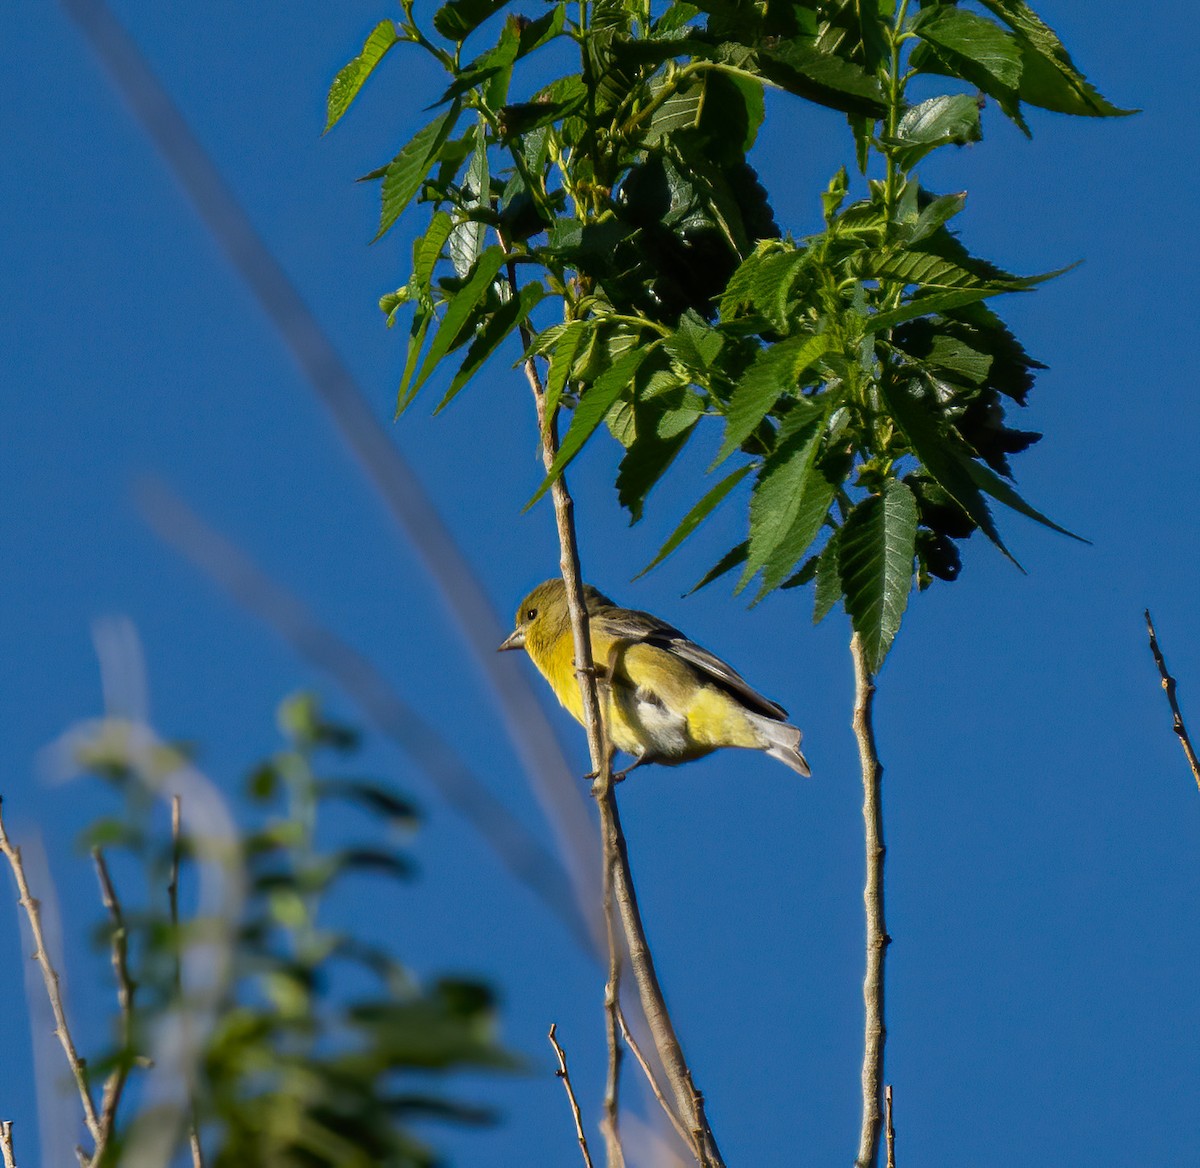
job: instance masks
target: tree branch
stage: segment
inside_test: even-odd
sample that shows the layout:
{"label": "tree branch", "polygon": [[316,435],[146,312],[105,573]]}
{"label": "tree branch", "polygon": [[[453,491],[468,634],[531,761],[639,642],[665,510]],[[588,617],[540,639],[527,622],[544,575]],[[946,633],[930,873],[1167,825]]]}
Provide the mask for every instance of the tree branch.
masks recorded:
{"label": "tree branch", "polygon": [[1178,737],[1197,785],[1200,787],[1200,764],[1188,734],[1176,696],[1177,683],[1174,677],[1170,675],[1163,655],[1160,649],[1150,612],[1147,608],[1144,612],[1148,633],[1150,648],[1160,675],[1162,687],[1166,695],[1172,714],[1174,732]]}
{"label": "tree branch", "polygon": [[46,950],[41,921],[39,903],[31,894],[26,877],[20,849],[11,843],[3,823],[2,808],[3,800],[0,796],[0,852],[7,860],[15,878],[19,894],[18,903],[26,913],[35,945],[34,959],[40,968],[55,1022],[55,1033],[65,1054],[81,1100],[85,1122],[94,1144],[99,1147],[101,1139],[100,1123],[87,1079],[85,1062],[78,1054],[69,1030],[62,998],[59,976],[52,963]]}
{"label": "tree branch", "polygon": [[0,1153],[3,1157],[4,1168],[16,1168],[12,1131],[13,1125],[12,1121],[0,1121]]}
{"label": "tree branch", "polygon": [[878,757],[874,734],[872,715],[875,686],[860,638],[856,633],[850,642],[855,675],[855,704],[852,724],[857,741],[861,764],[864,794],[863,808],[866,858],[866,879],[864,893],[866,924],[866,970],[864,980],[865,1030],[862,1072],[862,1120],[856,1168],[873,1168],[877,1162],[882,1114],[882,1081],[886,1032],[884,1017],[884,972],[886,951],[891,939],[887,932],[884,911],[884,869],[885,851],[881,800],[883,768]]}
{"label": "tree branch", "polygon": [[893,1121],[893,1096],[892,1087],[889,1083],[885,1089],[885,1132],[886,1154],[886,1168],[896,1168],[895,1157],[895,1131]]}
{"label": "tree branch", "polygon": [[617,1014],[622,1036],[642,1070],[651,1090],[680,1139],[699,1161],[700,1155],[692,1136],[683,1125],[663,1093],[651,1067],[629,1029],[623,1012],[618,1004]]}
{"label": "tree branch", "polygon": [[601,1126],[606,1142],[608,1168],[624,1168],[624,1159],[619,1130],[619,1086],[622,1052],[618,1032],[618,1014],[620,1009],[621,963],[621,944],[616,935],[614,912],[612,866],[605,862],[603,876],[603,908],[606,925],[609,958],[608,977],[605,988],[606,1039],[608,1058],[602,1122]]}
{"label": "tree branch", "polygon": [[100,1113],[100,1136],[93,1158],[93,1163],[100,1164],[114,1133],[117,1113],[131,1065],[132,1053],[132,1016],[136,986],[128,966],[128,934],[122,910],[102,850],[97,846],[92,852],[103,904],[111,919],[111,959],[117,990],[120,1026],[120,1054],[104,1085]]}
{"label": "tree branch", "polygon": [[[550,485],[560,547],[560,566],[570,613],[576,667],[594,779],[592,790],[599,809],[605,880],[612,880],[613,902],[626,938],[634,978],[650,1031],[681,1115],[694,1134],[701,1168],[725,1168],[705,1115],[703,1096],[695,1087],[663,998],[639,911],[612,780],[611,751],[602,723],[573,514],[573,502],[562,473]],[[547,474],[553,466],[558,447],[556,412],[547,417],[545,391],[532,356],[523,364],[535,401],[538,429],[542,437],[542,455]],[[521,326],[522,341],[528,351],[530,338],[527,327]],[[510,266],[509,276],[515,292],[515,278]]]}
{"label": "tree branch", "polygon": [[555,1074],[562,1081],[570,1103],[581,1153],[587,1168],[594,1168],[582,1122],[581,1112],[570,1081],[565,1052],[556,1038],[556,1024],[552,1023],[549,1029],[548,1038],[556,1054],[559,1064],[559,1069]]}

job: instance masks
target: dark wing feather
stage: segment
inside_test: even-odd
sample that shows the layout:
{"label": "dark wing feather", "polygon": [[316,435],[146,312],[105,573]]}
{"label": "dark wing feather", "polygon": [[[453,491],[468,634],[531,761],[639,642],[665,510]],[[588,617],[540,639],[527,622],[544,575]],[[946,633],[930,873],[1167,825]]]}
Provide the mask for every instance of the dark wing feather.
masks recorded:
{"label": "dark wing feather", "polygon": [[681,658],[714,682],[735,696],[752,711],[773,719],[786,721],[787,711],[755,690],[726,662],[689,639],[680,630],[649,613],[599,604],[589,614],[591,620],[603,633],[622,640],[642,642],[661,648]]}

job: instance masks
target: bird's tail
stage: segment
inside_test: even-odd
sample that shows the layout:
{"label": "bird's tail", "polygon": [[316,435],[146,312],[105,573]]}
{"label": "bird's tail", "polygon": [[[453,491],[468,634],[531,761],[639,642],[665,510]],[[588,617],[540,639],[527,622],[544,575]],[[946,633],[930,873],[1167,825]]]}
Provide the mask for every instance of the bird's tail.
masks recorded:
{"label": "bird's tail", "polygon": [[763,748],[768,755],[780,761],[803,777],[811,777],[811,771],[805,758],[799,748],[803,733],[796,727],[785,722],[748,712],[746,713],[763,739]]}

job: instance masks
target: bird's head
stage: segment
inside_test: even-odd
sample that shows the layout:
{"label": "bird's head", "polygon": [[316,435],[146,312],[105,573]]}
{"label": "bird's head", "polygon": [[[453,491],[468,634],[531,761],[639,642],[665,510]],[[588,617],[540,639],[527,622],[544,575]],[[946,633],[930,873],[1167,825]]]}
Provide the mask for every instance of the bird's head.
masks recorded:
{"label": "bird's head", "polygon": [[[560,578],[552,578],[539,585],[523,599],[516,612],[513,631],[498,647],[499,652],[524,648],[536,657],[565,635],[569,637],[570,619],[564,583]],[[585,596],[589,614],[601,605],[612,604],[592,586],[585,586]]]}

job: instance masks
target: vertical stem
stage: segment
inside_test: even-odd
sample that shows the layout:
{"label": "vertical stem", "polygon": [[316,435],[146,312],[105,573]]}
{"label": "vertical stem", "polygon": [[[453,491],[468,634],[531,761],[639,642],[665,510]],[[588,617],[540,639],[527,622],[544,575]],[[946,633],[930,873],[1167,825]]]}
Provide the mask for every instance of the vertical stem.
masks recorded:
{"label": "vertical stem", "polygon": [[886,950],[891,940],[887,932],[884,911],[884,846],[881,796],[883,769],[878,757],[872,719],[875,684],[867,666],[866,657],[860,638],[856,633],[850,642],[855,675],[855,699],[853,726],[860,756],[864,794],[863,810],[865,834],[866,876],[864,895],[866,923],[866,969],[863,988],[865,1012],[864,1052],[862,1070],[862,1122],[856,1168],[876,1168],[882,1116],[882,1083],[886,1030],[884,1020],[884,979]]}
{"label": "vertical stem", "polygon": [[[606,884],[611,879],[613,905],[622,925],[643,1010],[684,1125],[695,1134],[701,1168],[725,1168],[705,1116],[703,1096],[695,1088],[662,995],[640,915],[612,781],[611,755],[602,723],[573,514],[573,502],[562,474],[553,481],[551,489],[560,546],[560,566],[570,613],[577,677],[581,691],[584,720],[595,779],[592,788],[599,810]],[[535,401],[544,465],[549,472],[558,449],[556,416],[547,417],[544,388],[532,356],[524,367]],[[621,1152],[615,1131],[610,1142],[609,1163]],[[528,331],[522,326],[522,342],[529,347]],[[617,945],[610,917],[610,946]],[[610,1078],[614,1073],[610,1046]],[[514,272],[508,273],[515,289]]]}
{"label": "vertical stem", "polygon": [[616,933],[613,894],[613,867],[606,853],[603,865],[603,911],[605,920],[609,958],[608,978],[605,988],[605,1013],[608,1062],[603,1109],[602,1129],[606,1140],[607,1168],[624,1168],[624,1160],[619,1131],[619,1079],[623,1052],[618,1033],[618,1017],[620,997],[621,945]]}

